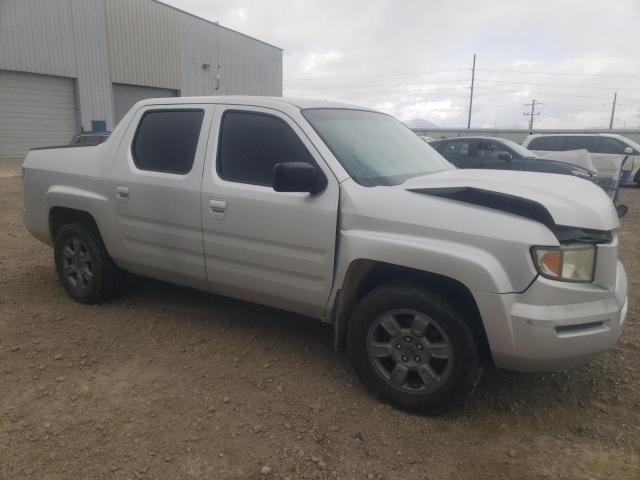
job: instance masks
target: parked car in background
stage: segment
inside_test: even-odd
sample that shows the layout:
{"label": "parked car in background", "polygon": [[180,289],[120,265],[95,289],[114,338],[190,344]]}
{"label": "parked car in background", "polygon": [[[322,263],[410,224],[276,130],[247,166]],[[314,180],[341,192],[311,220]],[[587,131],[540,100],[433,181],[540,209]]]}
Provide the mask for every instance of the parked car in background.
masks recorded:
{"label": "parked car in background", "polygon": [[590,180],[594,177],[594,173],[582,167],[565,162],[539,158],[532,152],[512,141],[506,139],[494,137],[459,137],[432,141],[428,143],[454,165],[459,168],[488,169],[530,171],[571,175]]}
{"label": "parked car in background", "polygon": [[27,229],[38,239],[52,246],[56,272],[66,292],[79,303],[97,303],[121,291],[123,275],[127,271],[303,314],[333,324],[335,346],[346,344],[355,372],[375,393],[402,408],[438,412],[462,402],[475,386],[486,358],[499,367],[521,371],[559,371],[585,363],[618,342],[627,311],[627,277],[618,257],[618,219],[609,198],[597,186],[572,176],[527,172],[458,170],[392,116],[359,107],[307,99],[214,96],[152,99],[136,103],[104,144],[98,147],[33,149],[24,161],[24,218]]}
{"label": "parked car in background", "polygon": [[98,132],[90,131],[88,132],[83,132],[76,135],[71,139],[70,145],[93,146],[103,143],[110,136],[110,132],[104,131]]}
{"label": "parked car in background", "polygon": [[[621,184],[640,183],[640,145],[621,135],[605,133],[598,134],[539,134],[529,135],[523,142],[524,147],[533,151],[556,151],[587,150],[591,155],[595,166],[602,177],[614,177],[622,170]],[[622,161],[626,162],[623,168]]]}

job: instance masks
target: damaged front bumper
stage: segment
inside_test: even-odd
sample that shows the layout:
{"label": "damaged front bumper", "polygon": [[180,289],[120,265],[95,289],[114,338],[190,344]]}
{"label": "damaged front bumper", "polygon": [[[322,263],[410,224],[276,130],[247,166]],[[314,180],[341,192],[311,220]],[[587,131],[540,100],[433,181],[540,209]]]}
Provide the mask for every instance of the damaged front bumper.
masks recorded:
{"label": "damaged front bumper", "polygon": [[546,279],[539,276],[524,293],[496,294],[478,291],[473,293],[482,317],[495,365],[500,368],[530,372],[557,371],[579,366],[612,347],[619,339],[628,308],[626,272],[618,260],[613,288],[609,288],[593,284],[577,284]]}

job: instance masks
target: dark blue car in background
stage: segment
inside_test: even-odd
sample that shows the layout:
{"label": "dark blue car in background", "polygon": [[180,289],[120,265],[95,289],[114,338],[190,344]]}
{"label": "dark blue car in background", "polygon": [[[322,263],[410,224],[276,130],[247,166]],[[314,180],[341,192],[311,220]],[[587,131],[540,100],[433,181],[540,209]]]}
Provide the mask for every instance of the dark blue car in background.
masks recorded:
{"label": "dark blue car in background", "polygon": [[596,174],[582,167],[565,162],[554,160],[539,158],[532,152],[510,140],[494,137],[459,137],[447,139],[435,140],[428,143],[450,162],[459,168],[514,170],[574,175],[591,181]]}

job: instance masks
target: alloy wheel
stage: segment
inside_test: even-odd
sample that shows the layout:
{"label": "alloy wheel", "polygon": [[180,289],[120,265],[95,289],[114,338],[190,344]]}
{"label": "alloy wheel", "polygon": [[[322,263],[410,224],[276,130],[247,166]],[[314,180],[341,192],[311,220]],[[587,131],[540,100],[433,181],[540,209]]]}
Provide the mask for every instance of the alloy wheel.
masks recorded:
{"label": "alloy wheel", "polygon": [[369,329],[367,341],[368,355],[378,374],[391,386],[404,392],[423,393],[434,391],[446,382],[451,374],[454,358],[453,346],[445,331],[437,321],[425,314],[414,310],[396,310],[386,312],[375,320]]}

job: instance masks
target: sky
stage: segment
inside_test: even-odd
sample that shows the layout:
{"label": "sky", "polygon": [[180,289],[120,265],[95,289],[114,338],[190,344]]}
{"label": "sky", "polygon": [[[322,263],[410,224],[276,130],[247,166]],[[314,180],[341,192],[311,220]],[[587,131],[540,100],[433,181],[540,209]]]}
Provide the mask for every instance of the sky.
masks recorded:
{"label": "sky", "polygon": [[640,0],[422,0],[163,0],[168,4],[283,48],[283,95],[336,100],[378,109],[406,121],[422,118],[444,128],[467,127],[472,60],[477,53],[474,96],[471,127],[526,127],[529,117],[524,115],[533,99],[540,103],[533,124],[540,128],[571,128],[608,127],[614,92],[618,93],[614,127],[619,128],[640,128]]}

